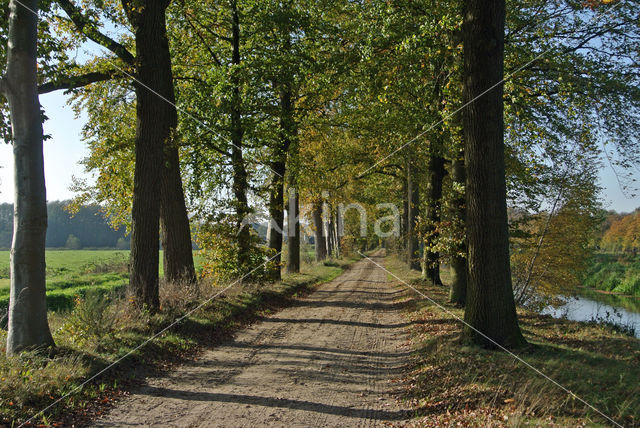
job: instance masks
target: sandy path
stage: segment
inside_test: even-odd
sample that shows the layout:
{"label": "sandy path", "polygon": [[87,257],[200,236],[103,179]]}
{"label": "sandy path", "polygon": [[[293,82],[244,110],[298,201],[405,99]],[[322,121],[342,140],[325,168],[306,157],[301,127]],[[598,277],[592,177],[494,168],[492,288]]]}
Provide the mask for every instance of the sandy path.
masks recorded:
{"label": "sandy path", "polygon": [[282,426],[287,427],[329,426],[375,426],[386,422],[399,423],[411,415],[399,406],[391,394],[394,386],[390,379],[399,377],[408,359],[409,352],[403,317],[394,301],[403,291],[390,285],[385,272],[367,260],[362,260],[332,282],[322,285],[310,296],[238,333],[234,340],[206,352],[199,359],[176,369],[165,377],[149,379],[145,385],[124,400],[103,418],[94,423],[100,427],[126,426],[239,427]]}

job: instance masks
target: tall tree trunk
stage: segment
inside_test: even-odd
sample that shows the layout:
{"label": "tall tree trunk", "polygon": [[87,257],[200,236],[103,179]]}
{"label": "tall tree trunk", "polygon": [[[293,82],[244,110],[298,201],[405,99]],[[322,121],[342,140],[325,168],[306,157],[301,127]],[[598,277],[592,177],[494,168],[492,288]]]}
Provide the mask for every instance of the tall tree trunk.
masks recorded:
{"label": "tall tree trunk", "polygon": [[416,229],[417,213],[420,203],[418,181],[415,176],[415,170],[410,161],[407,164],[407,189],[408,193],[407,238],[407,262],[412,270],[420,270],[419,247]]}
{"label": "tall tree trunk", "polygon": [[339,258],[341,249],[340,240],[338,232],[338,215],[339,207],[337,207],[331,218],[331,232],[333,237],[334,247],[333,245],[334,253],[335,257]]}
{"label": "tall tree trunk", "polygon": [[471,103],[464,109],[463,124],[465,143],[465,161],[468,176],[466,182],[468,250],[469,272],[465,322],[473,328],[465,327],[464,336],[472,342],[490,347],[495,346],[493,342],[506,347],[518,347],[526,343],[518,325],[511,280],[507,217],[503,130],[503,84],[491,90],[492,86],[501,81],[504,75],[504,38],[505,0],[467,0],[463,32],[464,48],[464,103]]}
{"label": "tall tree trunk", "polygon": [[[297,189],[298,161],[299,143],[298,136],[298,132],[293,103],[293,94],[289,83],[286,83],[280,95],[280,137],[282,141],[282,145],[287,151],[289,199],[288,200],[288,242],[287,265],[286,270],[290,273],[296,273],[300,271],[300,235],[299,212],[299,197]],[[290,39],[286,46],[290,49]]]}
{"label": "tall tree trunk", "polygon": [[434,244],[436,244],[439,237],[437,230],[437,224],[441,221],[442,192],[443,180],[446,173],[445,166],[445,159],[437,155],[432,155],[429,162],[429,182],[427,210],[427,217],[429,222],[429,226],[427,232],[428,241],[424,253],[424,267],[425,279],[436,285],[442,285],[440,274],[440,257],[439,252],[431,249]]}
{"label": "tall tree trunk", "polygon": [[289,273],[296,273],[300,272],[300,234],[299,211],[299,197],[296,188],[291,187],[289,192],[288,211],[288,248],[287,271]]}
{"label": "tall tree trunk", "polygon": [[406,176],[402,178],[402,213],[400,221],[400,255],[404,254],[405,256],[408,254],[407,245],[407,237],[408,210],[409,199],[408,194],[407,178]]}
{"label": "tall tree trunk", "polygon": [[269,244],[272,230],[272,223],[269,221],[267,225],[266,240],[266,244]]}
{"label": "tall tree trunk", "polygon": [[[455,252],[451,259],[451,273],[452,275],[450,293],[450,302],[462,306],[466,304],[467,280],[467,259],[466,255],[467,251],[466,241],[463,241],[453,249]],[[452,171],[454,186],[464,186],[465,180],[464,153],[460,153],[457,159],[455,159],[452,165]],[[453,200],[453,216],[457,224],[464,227],[466,215],[465,204],[465,193],[461,193]]]}
{"label": "tall tree trunk", "polygon": [[11,273],[8,324],[7,355],[13,355],[25,349],[55,346],[47,321],[45,243],[47,224],[46,193],[44,172],[42,119],[37,89],[37,16],[32,11],[37,12],[38,0],[11,0],[9,4],[9,30],[7,54],[7,73],[2,82],[3,92],[9,103],[13,138],[15,190],[14,209],[14,226],[10,265]]}
{"label": "tall tree trunk", "polygon": [[159,257],[159,230],[161,182],[163,173],[164,149],[171,137],[172,118],[175,113],[174,107],[157,96],[159,95],[167,100],[173,100],[173,85],[171,71],[171,63],[166,28],[165,11],[170,1],[145,1],[141,7],[140,2],[124,1],[123,3],[135,33],[137,67],[136,98],[137,125],[135,143],[135,165],[132,216],[131,262],[130,287],[139,306],[145,305],[151,312],[157,311],[159,304],[158,275]]}
{"label": "tall tree trunk", "polygon": [[244,131],[242,123],[241,110],[240,80],[238,67],[241,63],[240,48],[240,22],[236,3],[231,1],[232,9],[232,62],[234,67],[232,74],[233,91],[232,96],[231,131],[231,147],[233,178],[232,189],[235,199],[235,203],[238,252],[237,259],[238,266],[243,270],[249,268],[251,246],[250,225],[244,225],[243,221],[250,213],[247,196],[248,182],[247,174],[243,156],[243,141]]}
{"label": "tall tree trunk", "polygon": [[343,235],[342,231],[344,230],[343,222],[344,220],[343,218],[344,214],[342,211],[340,207],[339,206],[336,221],[336,229],[337,245],[339,250],[339,254],[341,258],[342,257],[342,253],[343,243],[342,239]]}
{"label": "tall tree trunk", "polygon": [[278,145],[272,154],[273,158],[271,165],[273,173],[270,189],[269,204],[269,211],[271,226],[271,232],[269,242],[269,246],[274,252],[274,267],[270,275],[271,279],[276,281],[281,279],[281,256],[283,239],[284,199],[283,178],[285,171],[286,148]]}
{"label": "tall tree trunk", "polygon": [[164,169],[161,185],[160,221],[162,234],[163,262],[165,280],[178,283],[195,284],[197,280],[194,264],[190,224],[186,207],[180,168],[178,145],[174,134],[178,124],[178,117],[175,105],[175,96],[169,52],[164,52],[169,58],[169,67],[165,72],[171,81],[167,100],[171,102],[168,114],[171,136],[165,141],[164,156]]}
{"label": "tall tree trunk", "polygon": [[331,205],[327,202],[325,202],[324,207],[323,213],[323,217],[325,228],[325,232],[327,248],[327,256],[330,258],[334,256],[334,240],[332,232],[331,222],[332,210]]}
{"label": "tall tree trunk", "polygon": [[312,212],[315,231],[314,243],[315,249],[316,261],[319,262],[325,260],[327,256],[326,249],[326,242],[324,232],[324,228],[322,211],[322,203],[318,201],[313,203],[313,212]]}
{"label": "tall tree trunk", "polygon": [[[181,178],[178,149],[174,143],[170,143],[165,149],[165,170],[162,177],[161,190],[160,218],[162,234],[164,276],[166,281],[189,284],[195,284],[197,280],[194,264],[190,225],[186,207]],[[177,126],[177,115],[173,110],[176,123],[172,130]]]}

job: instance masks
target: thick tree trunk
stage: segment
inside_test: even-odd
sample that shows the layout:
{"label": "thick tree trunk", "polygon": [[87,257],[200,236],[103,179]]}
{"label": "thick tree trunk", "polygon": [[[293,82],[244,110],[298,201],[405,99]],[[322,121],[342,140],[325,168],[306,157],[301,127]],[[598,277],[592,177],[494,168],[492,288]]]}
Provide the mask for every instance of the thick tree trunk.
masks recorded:
{"label": "thick tree trunk", "polygon": [[288,206],[288,242],[287,265],[286,270],[290,273],[296,273],[300,271],[300,235],[299,212],[299,196],[297,191],[298,157],[299,145],[297,124],[296,122],[293,101],[293,93],[287,82],[280,95],[280,138],[282,142],[282,147],[286,149],[287,153],[288,185],[289,189]]}
{"label": "thick tree trunk", "polygon": [[37,88],[37,17],[30,9],[37,12],[38,0],[11,0],[9,4],[9,31],[7,57],[7,74],[3,82],[3,91],[9,103],[13,138],[15,190],[14,209],[14,226],[10,266],[11,272],[8,324],[7,355],[13,355],[25,349],[55,346],[47,320],[46,287],[45,244],[47,217],[43,151],[43,130]]}
{"label": "thick tree trunk", "polygon": [[[454,249],[455,253],[452,257],[451,262],[451,272],[452,276],[450,294],[450,302],[462,306],[466,304],[467,280],[467,260],[466,256],[467,250],[466,242],[464,241]],[[452,167],[452,172],[454,185],[464,186],[465,180],[464,153],[460,153],[460,156],[454,160]],[[453,216],[456,220],[456,223],[464,225],[466,216],[464,193],[460,193],[453,201]]]}
{"label": "thick tree trunk", "polygon": [[[272,280],[281,280],[281,256],[283,240],[284,214],[284,176],[286,172],[286,161],[291,141],[289,133],[285,130],[287,119],[281,116],[280,131],[280,137],[277,145],[274,149],[272,155],[271,169],[273,173],[273,178],[270,188],[269,209],[271,225],[271,232],[269,242],[269,246],[277,255],[274,259],[276,267],[271,273]],[[284,91],[281,95],[281,109],[291,111],[291,91]]]}
{"label": "thick tree trunk", "polygon": [[471,104],[464,109],[463,124],[465,140],[465,161],[468,176],[466,182],[468,253],[469,271],[465,322],[472,327],[465,327],[464,336],[472,342],[491,347],[497,344],[507,347],[518,347],[526,343],[518,325],[511,280],[508,234],[503,133],[503,85],[488,90],[503,79],[504,71],[504,36],[505,0],[467,0],[463,32],[464,46],[464,101]]}
{"label": "thick tree trunk", "polygon": [[158,276],[159,254],[159,230],[161,182],[163,173],[164,149],[171,137],[172,116],[175,112],[174,107],[157,96],[159,95],[167,100],[173,100],[173,87],[169,49],[166,34],[166,20],[165,13],[168,1],[149,1],[140,8],[138,3],[125,2],[127,13],[134,29],[136,44],[137,74],[136,91],[137,101],[136,105],[137,123],[135,146],[136,153],[132,218],[131,262],[130,287],[137,305],[146,307],[152,312],[158,311],[159,303]]}
{"label": "thick tree trunk", "polygon": [[315,231],[314,244],[315,248],[316,260],[318,262],[325,260],[327,256],[326,249],[326,241],[324,233],[324,228],[322,211],[322,203],[318,201],[313,204],[313,212],[312,212]]}
{"label": "thick tree trunk", "polygon": [[[185,203],[180,170],[178,148],[171,142],[165,149],[165,169],[162,179],[160,215],[162,235],[164,277],[166,281],[189,284],[195,284],[197,280],[194,265],[190,225]],[[174,109],[174,115],[177,124],[177,116]]]}
{"label": "thick tree trunk", "polygon": [[408,204],[407,209],[408,213],[407,218],[407,262],[412,270],[420,270],[419,246],[417,232],[416,233],[417,211],[420,204],[418,180],[416,180],[415,173],[415,168],[408,161],[407,168],[407,180]]}
{"label": "thick tree trunk", "polygon": [[232,189],[235,198],[236,226],[238,232],[237,239],[238,249],[237,262],[241,270],[249,269],[251,246],[250,225],[244,225],[243,221],[250,213],[247,196],[248,180],[243,154],[243,145],[244,129],[242,124],[241,107],[240,83],[238,66],[241,62],[240,49],[240,24],[238,11],[235,2],[232,2],[232,62],[235,68],[232,77],[233,85],[231,123],[231,146],[233,178]]}
{"label": "thick tree trunk", "polygon": [[427,231],[428,241],[424,253],[424,276],[426,280],[436,285],[442,285],[440,274],[440,256],[438,252],[431,249],[433,244],[437,243],[439,236],[437,229],[437,224],[441,221],[442,192],[443,180],[446,173],[444,158],[436,155],[432,155],[429,164],[429,182],[427,210],[427,216],[429,223],[429,227]]}
{"label": "thick tree trunk", "polygon": [[[186,207],[180,168],[178,145],[174,134],[178,124],[178,117],[175,105],[175,97],[168,42],[159,47],[159,49],[167,49],[162,55],[170,59],[164,63],[168,68],[162,72],[169,81],[164,84],[168,89],[167,100],[171,102],[167,111],[167,120],[170,126],[170,134],[165,141],[164,156],[164,170],[162,176],[161,189],[160,218],[162,237],[164,276],[166,281],[189,284],[195,284],[197,280],[194,264],[190,224]],[[166,39],[166,32],[161,36]]]}

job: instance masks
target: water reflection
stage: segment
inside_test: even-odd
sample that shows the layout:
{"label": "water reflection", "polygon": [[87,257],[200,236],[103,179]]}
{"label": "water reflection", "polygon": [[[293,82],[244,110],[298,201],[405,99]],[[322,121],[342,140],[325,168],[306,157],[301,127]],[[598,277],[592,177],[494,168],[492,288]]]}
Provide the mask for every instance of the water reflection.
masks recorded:
{"label": "water reflection", "polygon": [[548,306],[541,313],[548,314],[556,318],[565,317],[570,320],[577,321],[607,321],[624,326],[629,326],[634,328],[636,337],[640,337],[640,299],[628,298],[620,296],[603,295],[591,292],[588,297],[583,295],[563,298],[564,303],[556,307]]}

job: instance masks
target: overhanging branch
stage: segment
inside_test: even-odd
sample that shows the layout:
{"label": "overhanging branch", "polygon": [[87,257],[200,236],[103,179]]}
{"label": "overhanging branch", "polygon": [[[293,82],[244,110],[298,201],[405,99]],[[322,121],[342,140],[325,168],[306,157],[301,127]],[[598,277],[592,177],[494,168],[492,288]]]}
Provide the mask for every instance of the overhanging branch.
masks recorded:
{"label": "overhanging branch", "polygon": [[71,0],[57,0],[57,2],[62,8],[80,32],[88,38],[98,44],[106,48],[113,53],[118,56],[121,60],[130,65],[134,65],[135,59],[133,55],[129,52],[127,48],[106,35],[99,31],[95,23],[81,13],[81,9],[76,6]]}
{"label": "overhanging branch", "polygon": [[38,86],[38,93],[41,94],[49,93],[58,90],[68,90],[83,87],[93,83],[110,80],[118,76],[119,74],[116,70],[105,72],[91,72],[86,74],[75,76],[64,76],[57,79]]}

